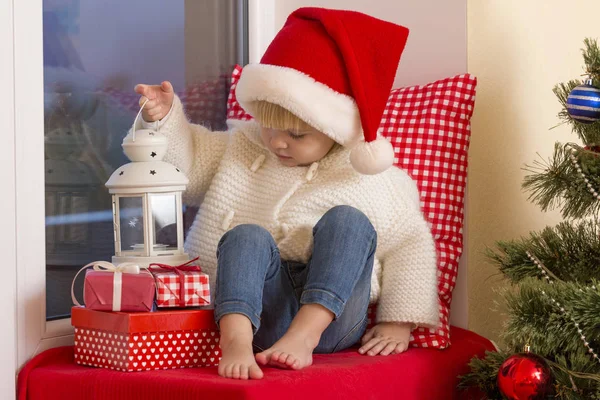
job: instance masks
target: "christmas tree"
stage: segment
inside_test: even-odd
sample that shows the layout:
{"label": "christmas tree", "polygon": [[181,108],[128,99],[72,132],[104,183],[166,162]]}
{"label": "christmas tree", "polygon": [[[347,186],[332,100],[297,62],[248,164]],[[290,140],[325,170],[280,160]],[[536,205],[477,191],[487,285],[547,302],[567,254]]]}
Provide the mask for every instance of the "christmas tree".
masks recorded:
{"label": "christmas tree", "polygon": [[[463,377],[461,385],[465,387],[478,386],[490,399],[515,398],[540,399],[544,398],[571,399],[600,399],[600,221],[598,215],[600,208],[600,95],[600,50],[595,40],[586,39],[582,50],[585,66],[586,81],[575,80],[555,86],[554,92],[563,108],[558,117],[570,126],[579,139],[572,143],[556,143],[553,155],[547,160],[537,161],[525,167],[528,174],[522,184],[531,201],[543,210],[560,209],[564,221],[553,227],[549,227],[517,240],[499,242],[487,251],[487,256],[512,284],[501,294],[508,308],[508,316],[502,338],[504,343],[502,351],[488,353],[484,359],[472,359],[471,373]],[[535,355],[523,353],[524,346],[528,346]]]}

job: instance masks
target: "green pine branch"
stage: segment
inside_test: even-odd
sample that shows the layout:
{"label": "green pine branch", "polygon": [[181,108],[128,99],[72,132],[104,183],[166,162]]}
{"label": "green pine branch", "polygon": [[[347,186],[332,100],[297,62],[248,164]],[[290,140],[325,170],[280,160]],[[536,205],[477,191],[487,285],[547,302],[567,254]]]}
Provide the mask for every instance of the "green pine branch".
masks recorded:
{"label": "green pine branch", "polygon": [[494,352],[486,351],[485,357],[480,359],[476,357],[471,360],[469,364],[471,371],[467,374],[461,377],[459,388],[465,390],[471,387],[477,387],[481,392],[485,394],[487,399],[491,400],[502,399],[502,395],[497,385],[497,375],[501,365],[510,355],[503,352]]}
{"label": "green pine branch", "polygon": [[[554,398],[574,400],[585,399],[600,399],[600,363],[588,350],[582,339],[600,356],[600,222],[600,201],[596,198],[600,192],[600,122],[585,124],[576,121],[568,114],[566,106],[568,94],[585,80],[574,80],[555,86],[553,90],[563,108],[558,117],[570,125],[581,141],[581,145],[556,143],[554,153],[547,161],[537,161],[525,168],[529,173],[522,186],[530,194],[529,199],[544,210],[559,209],[565,218],[593,218],[577,222],[565,222],[517,240],[497,242],[497,249],[488,249],[486,254],[515,285],[502,291],[501,296],[506,303],[508,316],[502,336],[506,348],[499,352],[488,352],[483,359],[473,358],[470,364],[471,372],[462,377],[461,387],[478,387],[490,399],[502,399],[497,384],[497,373],[503,361],[512,354],[522,352],[524,344],[531,346],[531,351],[547,359],[555,379]],[[600,87],[600,48],[596,40],[586,38],[582,49],[585,75],[591,77],[595,86]],[[540,262],[552,282],[546,280],[532,258]]]}
{"label": "green pine branch", "polygon": [[584,83],[587,78],[591,77],[593,84],[598,88],[600,84],[600,49],[596,40],[587,37],[584,41],[584,47],[582,51],[585,66],[584,71],[585,79],[576,80],[572,80],[565,84],[557,84],[553,90],[563,108],[559,113],[559,118],[570,125],[572,129],[578,136],[586,146],[595,146],[600,145],[600,122],[589,124],[581,123],[575,120],[568,114],[566,106],[567,102],[567,97],[573,88]]}
{"label": "green pine branch", "polygon": [[[582,218],[588,216],[597,216],[600,210],[600,201],[591,193],[588,183],[600,194],[600,154],[572,143],[565,145],[556,142],[553,157],[546,162],[540,161],[534,161],[533,165],[527,165],[524,169],[530,173],[526,176],[522,185],[523,189],[529,193],[529,200],[540,206],[543,211],[560,208],[563,218]],[[575,149],[576,167],[571,159],[572,149]],[[577,166],[581,169],[581,174],[578,170]]]}
{"label": "green pine branch", "polygon": [[[487,353],[484,359],[472,359],[470,364],[471,372],[461,378],[461,387],[477,386],[491,399],[500,399],[496,381],[499,367],[509,355],[522,352],[525,344],[531,346],[531,351],[547,360],[555,381],[555,397],[562,399],[585,399],[600,398],[600,363],[589,354],[581,339],[580,329],[592,348],[600,352],[600,332],[597,328],[600,323],[600,290],[573,283],[560,282],[552,284],[533,279],[523,280],[514,290],[505,290],[502,295],[507,303],[509,316],[503,336],[507,345],[505,351]],[[570,316],[578,322],[579,326],[575,326]],[[561,311],[561,307],[569,313],[568,315]],[[552,302],[552,297],[557,303]]]}
{"label": "green pine branch", "polygon": [[600,77],[600,48],[598,45],[597,40],[590,38],[584,38],[584,44],[585,48],[581,50],[583,55],[585,66],[585,73],[595,78]]}
{"label": "green pine branch", "polygon": [[528,256],[527,252],[539,260],[555,279],[570,282],[577,282],[584,285],[591,285],[593,280],[600,280],[600,227],[596,221],[582,221],[577,223],[563,222],[553,227],[547,227],[539,232],[531,232],[529,237],[515,240],[497,242],[496,249],[488,248],[486,252],[487,258],[497,265],[502,273],[514,283],[518,283],[527,278],[542,278],[541,271]]}
{"label": "green pine branch", "polygon": [[[499,352],[486,352],[485,357],[481,359],[476,357],[471,360],[469,373],[461,377],[459,388],[465,390],[471,387],[476,387],[486,396],[481,399],[498,400],[504,399],[497,385],[497,375],[501,365],[512,354],[501,351]],[[586,375],[571,371],[565,366],[569,365],[563,356],[556,361],[547,360],[554,379],[554,393],[552,398],[568,400],[581,400],[600,399],[600,391],[596,380],[588,376],[586,380],[572,375],[577,375],[586,376]]]}
{"label": "green pine branch", "polygon": [[[600,330],[596,329],[600,324],[600,291],[596,280],[592,280],[590,286],[569,282],[556,282],[552,284],[534,279],[523,280],[514,290],[506,290],[503,294],[508,310],[508,317],[505,330],[502,335],[504,341],[509,348],[515,351],[520,351],[525,344],[529,344],[535,353],[554,359],[558,356],[588,355],[577,329],[580,329],[592,348],[600,352]],[[588,364],[595,366],[594,373],[600,373],[600,363],[589,356]],[[551,302],[553,298],[557,303]]]}
{"label": "green pine branch", "polygon": [[[554,227],[548,227],[539,232],[533,232],[527,237],[517,240],[498,242],[496,250],[488,249],[486,254],[515,285],[500,293],[507,306],[508,317],[502,337],[506,347],[503,353],[490,353],[483,359],[473,359],[471,363],[471,373],[462,377],[462,387],[476,386],[491,399],[501,399],[496,382],[497,373],[500,365],[509,354],[522,352],[524,345],[530,345],[533,352],[547,359],[555,377],[555,399],[600,399],[600,363],[589,354],[581,339],[582,333],[591,347],[600,353],[600,267],[600,227],[596,220],[595,221],[563,222]],[[541,262],[554,283],[548,283],[527,253]],[[578,328],[570,317],[578,323]],[[567,313],[561,312],[561,306]]]}

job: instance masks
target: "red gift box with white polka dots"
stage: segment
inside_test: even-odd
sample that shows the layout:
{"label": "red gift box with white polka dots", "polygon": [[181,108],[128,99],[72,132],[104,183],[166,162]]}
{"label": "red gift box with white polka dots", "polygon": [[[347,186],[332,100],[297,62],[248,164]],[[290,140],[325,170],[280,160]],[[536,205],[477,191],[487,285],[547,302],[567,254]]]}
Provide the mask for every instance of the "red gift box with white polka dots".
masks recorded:
{"label": "red gift box with white polka dots", "polygon": [[219,344],[219,335],[212,310],[180,310],[139,313],[96,311],[80,307],[72,307],[72,324],[75,329],[75,346],[74,357],[77,364],[129,372],[177,368],[217,366],[221,356]]}

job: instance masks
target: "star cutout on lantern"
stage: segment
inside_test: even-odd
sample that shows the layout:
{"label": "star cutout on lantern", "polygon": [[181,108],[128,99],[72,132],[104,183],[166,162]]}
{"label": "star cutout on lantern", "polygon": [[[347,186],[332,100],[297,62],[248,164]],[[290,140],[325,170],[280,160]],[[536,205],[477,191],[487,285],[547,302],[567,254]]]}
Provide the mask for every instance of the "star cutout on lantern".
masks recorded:
{"label": "star cutout on lantern", "polygon": [[156,152],[152,152],[151,155],[151,157],[155,157],[157,155]]}
{"label": "star cutout on lantern", "polygon": [[130,223],[128,223],[131,228],[137,227],[136,226],[138,221],[139,221],[137,217],[133,217],[129,222]]}
{"label": "star cutout on lantern", "polygon": [[155,175],[156,173],[156,171],[155,170],[151,170],[150,173],[151,175]]}
{"label": "star cutout on lantern", "polygon": [[119,174],[121,177],[124,173],[124,171],[121,171]]}

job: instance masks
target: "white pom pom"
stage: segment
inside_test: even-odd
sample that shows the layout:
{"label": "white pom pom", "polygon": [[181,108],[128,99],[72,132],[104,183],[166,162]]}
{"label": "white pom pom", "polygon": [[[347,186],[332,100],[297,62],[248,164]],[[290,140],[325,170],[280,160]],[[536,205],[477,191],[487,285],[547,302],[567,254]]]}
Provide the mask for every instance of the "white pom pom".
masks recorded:
{"label": "white pom pom", "polygon": [[361,142],[351,149],[350,160],[353,167],[359,173],[367,175],[372,175],[377,174],[386,170],[394,164],[394,153],[393,148],[390,142],[383,138],[379,138],[372,142]]}

